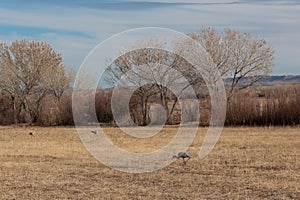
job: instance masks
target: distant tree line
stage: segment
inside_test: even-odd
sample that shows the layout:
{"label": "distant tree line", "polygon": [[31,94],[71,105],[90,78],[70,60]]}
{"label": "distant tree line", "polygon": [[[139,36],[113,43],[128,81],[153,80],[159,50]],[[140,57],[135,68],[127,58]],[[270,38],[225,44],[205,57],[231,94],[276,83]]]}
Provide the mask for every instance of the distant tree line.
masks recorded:
{"label": "distant tree line", "polygon": [[[300,125],[300,85],[284,85],[281,86],[250,87],[246,89],[236,91],[228,104],[226,120],[225,125],[230,126],[275,126]],[[37,115],[37,119],[36,124],[45,126],[62,125],[74,125],[72,111],[72,102],[71,91],[67,91],[63,96],[58,106],[55,98],[50,96],[45,99]],[[99,120],[90,123],[97,123],[114,125],[114,118],[110,108],[112,91],[100,89],[96,93],[95,102],[96,114]],[[14,123],[14,113],[9,95],[0,94],[0,125],[8,125]],[[209,125],[210,119],[210,99],[206,97],[199,97],[200,113],[200,118],[199,125],[204,126]],[[158,123],[165,119],[164,113],[161,108],[156,109],[156,103],[160,100],[153,98],[148,105],[154,108],[147,118],[148,122]],[[133,96],[130,103],[130,114],[135,123],[142,125],[143,120],[141,113],[141,107],[134,102],[138,100]],[[180,105],[177,104],[173,114],[171,124],[179,124],[181,116],[185,114],[180,112]],[[192,112],[195,110],[187,99],[183,106]],[[125,111],[120,111],[120,115],[125,117],[128,113]],[[82,115],[91,115],[93,111],[90,110]],[[190,120],[193,121],[192,117]]]}
{"label": "distant tree line", "polygon": [[[72,82],[75,74],[66,71],[61,54],[57,53],[50,45],[44,42],[22,40],[14,42],[10,45],[0,43],[0,124],[25,123],[43,125],[73,125],[72,106]],[[191,38],[201,46],[210,56],[213,62],[206,70],[211,71],[212,80],[217,69],[224,79],[230,77],[231,83],[226,87],[228,105],[226,125],[281,125],[298,124],[297,117],[289,110],[292,105],[297,110],[298,101],[297,96],[299,88],[287,89],[280,88],[278,92],[271,93],[267,88],[263,95],[268,96],[268,100],[258,106],[256,101],[262,102],[261,98],[250,97],[251,86],[270,73],[273,65],[273,56],[274,52],[265,40],[253,37],[249,34],[227,29],[220,33],[212,28],[202,28],[198,33],[188,34]],[[121,77],[130,72],[131,76],[126,77],[129,85],[137,87],[130,99],[129,106],[129,114],[124,110],[119,112],[120,117],[129,115],[137,125],[145,125],[152,123],[157,123],[164,120],[169,124],[178,124],[185,113],[180,112],[181,106],[185,106],[185,110],[193,112],[195,108],[188,102],[194,98],[183,92],[191,85],[193,88],[200,106],[200,125],[208,125],[210,118],[210,99],[204,79],[189,62],[179,55],[161,50],[164,45],[164,41],[154,39],[145,42],[158,47],[154,48],[139,49],[137,44],[134,51],[129,51],[112,62],[105,72],[105,81],[111,85],[115,85]],[[98,89],[94,97],[88,98],[84,108],[88,108],[90,104],[89,99],[95,98],[95,107],[98,121],[89,123],[103,123],[114,124],[114,117],[111,108],[112,89]],[[166,86],[180,83],[184,77],[190,84],[181,88],[180,94],[185,101],[184,105],[180,105],[177,96]],[[191,52],[188,41],[176,41],[173,48],[183,52]],[[91,116],[93,111],[88,109],[83,109],[82,114],[83,118]],[[248,76],[247,83],[243,82],[243,88],[239,88],[239,82]],[[145,84],[146,79],[152,80],[152,84]],[[198,117],[190,115],[191,122]],[[279,114],[284,112],[286,117]]]}

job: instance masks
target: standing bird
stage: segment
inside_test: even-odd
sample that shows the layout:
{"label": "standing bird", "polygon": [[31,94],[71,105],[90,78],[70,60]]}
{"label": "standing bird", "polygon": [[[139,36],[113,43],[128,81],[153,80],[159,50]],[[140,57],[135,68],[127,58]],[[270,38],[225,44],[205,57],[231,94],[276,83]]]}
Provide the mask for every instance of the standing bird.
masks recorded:
{"label": "standing bird", "polygon": [[29,132],[29,134],[32,138],[33,137],[36,135],[32,132]]}
{"label": "standing bird", "polygon": [[98,131],[97,130],[94,130],[90,132],[94,134],[97,135],[98,133]]}
{"label": "standing bird", "polygon": [[[185,152],[180,152],[176,155],[173,155],[172,159],[177,158],[175,159],[179,159],[182,158],[183,160],[183,164],[185,165],[187,161],[191,158],[191,156]],[[184,159],[187,158],[187,160]]]}

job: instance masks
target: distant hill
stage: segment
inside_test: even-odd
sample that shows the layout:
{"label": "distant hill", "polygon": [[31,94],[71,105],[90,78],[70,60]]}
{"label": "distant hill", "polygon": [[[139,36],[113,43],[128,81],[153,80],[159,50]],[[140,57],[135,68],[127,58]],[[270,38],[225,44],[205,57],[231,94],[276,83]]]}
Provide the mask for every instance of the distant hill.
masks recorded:
{"label": "distant hill", "polygon": [[[257,83],[253,86],[270,86],[288,84],[300,84],[300,75],[282,75],[278,76],[272,75],[273,76],[268,76],[264,77]],[[246,77],[242,79],[239,85],[241,87],[245,85],[247,83],[250,78]],[[230,78],[225,80],[225,85],[226,85],[231,82],[231,80]]]}
{"label": "distant hill", "polygon": [[[259,82],[256,83],[252,86],[272,86],[281,85],[296,84],[300,84],[300,75],[270,75],[272,76],[267,76],[262,78]],[[239,88],[240,87],[246,86],[244,85],[250,81],[248,80],[252,77],[246,77],[242,79],[239,84]],[[228,78],[224,80],[225,87],[228,87],[231,83],[231,78]],[[112,87],[108,87],[103,89],[107,90],[111,90],[114,88]]]}

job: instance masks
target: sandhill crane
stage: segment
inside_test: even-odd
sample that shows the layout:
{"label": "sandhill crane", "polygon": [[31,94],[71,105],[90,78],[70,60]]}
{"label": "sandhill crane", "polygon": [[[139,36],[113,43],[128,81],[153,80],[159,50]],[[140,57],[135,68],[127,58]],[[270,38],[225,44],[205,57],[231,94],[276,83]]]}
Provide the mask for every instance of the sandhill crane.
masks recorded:
{"label": "sandhill crane", "polygon": [[98,133],[98,131],[97,130],[94,130],[90,132],[94,134],[97,135]]}
{"label": "sandhill crane", "polygon": [[[174,158],[178,159],[182,158],[183,160],[183,164],[187,164],[185,163],[192,157],[190,155],[185,152],[180,152],[176,155],[173,155],[172,159],[174,159]],[[187,158],[187,160],[184,159]]]}
{"label": "sandhill crane", "polygon": [[29,134],[32,138],[33,137],[36,135],[32,132],[29,132]]}

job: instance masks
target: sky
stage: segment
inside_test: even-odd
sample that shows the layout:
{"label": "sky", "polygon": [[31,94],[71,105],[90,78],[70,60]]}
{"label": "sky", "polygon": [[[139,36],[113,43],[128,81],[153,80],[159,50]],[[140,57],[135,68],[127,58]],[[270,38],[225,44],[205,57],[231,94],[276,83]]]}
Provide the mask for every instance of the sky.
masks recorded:
{"label": "sky", "polygon": [[197,33],[203,27],[212,27],[219,31],[229,28],[243,32],[248,32],[256,37],[265,39],[275,50],[275,64],[272,74],[277,75],[286,75],[300,74],[300,0],[208,0],[149,0],[145,1],[133,0],[105,0],[101,1],[91,0],[0,0],[0,42],[9,44],[13,41],[25,39],[43,41],[52,45],[54,49],[62,54],[65,66],[77,70],[90,51],[101,42],[113,35],[129,29],[147,27],[157,27],[168,28],[185,33]]}

